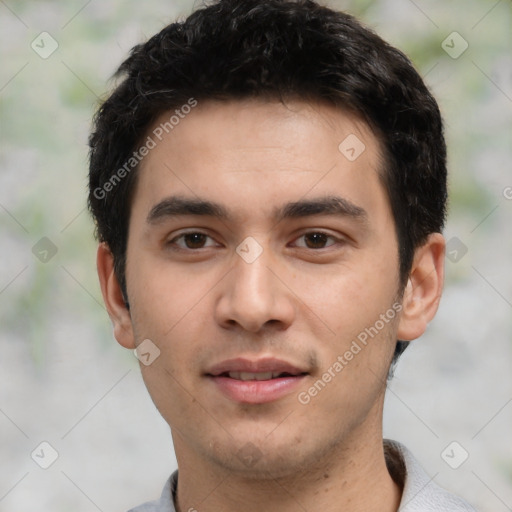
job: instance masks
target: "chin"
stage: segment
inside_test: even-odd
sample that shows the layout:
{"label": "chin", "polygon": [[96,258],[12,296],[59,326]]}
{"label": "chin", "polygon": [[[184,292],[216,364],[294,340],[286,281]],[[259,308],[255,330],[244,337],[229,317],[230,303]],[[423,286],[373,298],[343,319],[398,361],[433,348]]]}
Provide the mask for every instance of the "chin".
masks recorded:
{"label": "chin", "polygon": [[269,480],[296,476],[301,473],[308,473],[317,460],[330,450],[330,447],[320,446],[305,446],[299,436],[290,434],[280,439],[270,439],[264,434],[258,435],[249,435],[236,439],[229,437],[221,442],[210,442],[210,451],[208,455],[212,462],[231,473],[235,473],[248,479]]}

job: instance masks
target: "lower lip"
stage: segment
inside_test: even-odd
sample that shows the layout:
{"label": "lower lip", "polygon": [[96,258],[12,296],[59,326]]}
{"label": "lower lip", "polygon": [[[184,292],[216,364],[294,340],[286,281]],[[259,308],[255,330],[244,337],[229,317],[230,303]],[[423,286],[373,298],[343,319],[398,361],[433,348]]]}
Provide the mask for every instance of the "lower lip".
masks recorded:
{"label": "lower lip", "polygon": [[288,394],[296,388],[306,375],[301,375],[294,377],[284,377],[267,380],[258,381],[256,380],[244,381],[222,376],[209,376],[213,381],[218,386],[222,393],[232,400],[240,403],[255,404],[267,403],[278,399]]}

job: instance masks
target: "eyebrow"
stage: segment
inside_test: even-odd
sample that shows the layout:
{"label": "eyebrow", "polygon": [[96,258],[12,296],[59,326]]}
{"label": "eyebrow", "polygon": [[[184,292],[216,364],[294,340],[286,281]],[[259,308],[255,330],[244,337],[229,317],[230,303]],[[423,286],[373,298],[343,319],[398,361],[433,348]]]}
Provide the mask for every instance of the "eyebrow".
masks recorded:
{"label": "eyebrow", "polygon": [[289,218],[298,218],[317,215],[333,215],[347,217],[362,221],[366,221],[368,218],[367,212],[361,207],[344,198],[337,196],[328,196],[309,200],[303,200],[288,203],[278,210],[275,215],[277,222]]}
{"label": "eyebrow", "polygon": [[[367,212],[361,207],[344,198],[337,196],[325,196],[319,198],[290,202],[273,210],[273,216],[276,222],[292,218],[300,218],[318,215],[331,215],[347,217],[360,221],[366,222],[368,218]],[[178,216],[207,216],[222,220],[230,220],[232,217],[227,209],[222,204],[198,198],[191,198],[180,196],[171,196],[164,199],[152,207],[145,221],[150,224],[155,224],[166,218]]]}

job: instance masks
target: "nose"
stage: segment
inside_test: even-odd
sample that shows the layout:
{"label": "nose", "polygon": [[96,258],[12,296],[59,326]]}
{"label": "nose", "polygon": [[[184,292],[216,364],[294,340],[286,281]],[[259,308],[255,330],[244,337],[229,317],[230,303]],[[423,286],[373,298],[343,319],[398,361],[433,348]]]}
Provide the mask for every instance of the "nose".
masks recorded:
{"label": "nose", "polygon": [[286,274],[284,269],[273,261],[270,254],[270,249],[265,249],[255,261],[247,262],[236,254],[234,256],[233,268],[222,281],[221,293],[216,305],[216,319],[219,325],[228,329],[240,328],[255,333],[271,327],[278,330],[284,330],[292,324],[296,313],[293,293],[286,284]]}

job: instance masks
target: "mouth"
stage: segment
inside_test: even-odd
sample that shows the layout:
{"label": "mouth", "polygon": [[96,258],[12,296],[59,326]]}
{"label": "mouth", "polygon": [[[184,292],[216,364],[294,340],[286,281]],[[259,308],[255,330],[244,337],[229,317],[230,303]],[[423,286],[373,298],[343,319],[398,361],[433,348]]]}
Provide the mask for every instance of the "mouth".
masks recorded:
{"label": "mouth", "polygon": [[285,372],[263,372],[259,373],[247,372],[238,372],[234,371],[232,372],[224,372],[216,377],[224,377],[241,381],[265,381],[278,379],[282,378],[293,377],[299,377],[308,373],[293,374]]}
{"label": "mouth", "polygon": [[206,375],[223,395],[233,401],[246,404],[259,404],[275,401],[291,393],[309,373],[287,362],[271,358],[253,361],[241,358],[225,361],[213,367]]}

